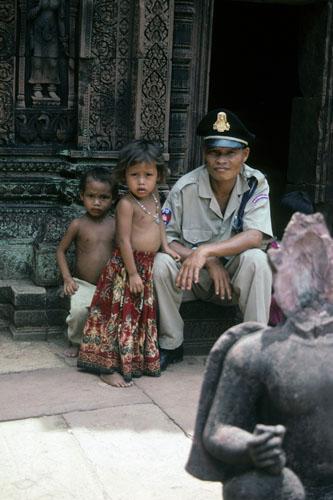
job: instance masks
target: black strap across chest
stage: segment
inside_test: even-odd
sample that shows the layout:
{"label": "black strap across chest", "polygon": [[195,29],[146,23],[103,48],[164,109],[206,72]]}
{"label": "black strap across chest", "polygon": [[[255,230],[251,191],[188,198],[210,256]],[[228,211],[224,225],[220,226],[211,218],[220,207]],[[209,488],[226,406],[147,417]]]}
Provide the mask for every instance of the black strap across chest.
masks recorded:
{"label": "black strap across chest", "polygon": [[256,189],[258,184],[258,180],[253,176],[248,179],[249,190],[244,193],[237,213],[234,219],[232,227],[232,231],[235,233],[239,233],[243,231],[243,220],[245,208],[247,203],[254,193]]}

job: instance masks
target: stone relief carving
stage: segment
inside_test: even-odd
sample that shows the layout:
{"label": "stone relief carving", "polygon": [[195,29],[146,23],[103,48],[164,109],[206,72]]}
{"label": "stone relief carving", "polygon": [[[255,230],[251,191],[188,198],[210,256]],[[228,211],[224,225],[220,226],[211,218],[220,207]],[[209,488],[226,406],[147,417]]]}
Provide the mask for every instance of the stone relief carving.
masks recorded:
{"label": "stone relief carving", "polygon": [[92,22],[93,26],[91,40],[86,40],[87,45],[91,45],[91,53],[93,57],[90,68],[90,96],[87,106],[89,106],[89,129],[86,133],[90,139],[90,148],[100,150],[110,150],[119,149],[128,139],[128,131],[131,120],[130,115],[131,103],[130,80],[130,42],[132,37],[131,28],[131,2],[125,0],[121,2],[100,0],[95,2]]}
{"label": "stone relief carving", "polygon": [[33,255],[32,248],[19,243],[15,244],[1,244],[1,250],[0,273],[1,279],[11,279],[14,275],[16,279],[23,279],[27,278],[30,274],[32,270],[32,265]]}
{"label": "stone relief carving", "polygon": [[[19,0],[10,2],[0,1],[1,16],[0,27],[0,145],[9,145],[62,148],[67,145],[74,148],[78,145],[89,150],[102,151],[118,150],[133,137],[142,135],[159,140],[166,146],[168,142],[168,121],[169,79],[171,59],[172,9],[168,0],[151,0],[133,3],[129,0],[97,0],[81,3],[77,0]],[[78,27],[81,22],[80,39]],[[75,85],[75,74],[79,77]],[[12,95],[15,88],[16,98]]]}
{"label": "stone relief carving", "polygon": [[40,173],[54,173],[52,174],[66,172],[67,175],[74,175],[77,170],[76,165],[71,164],[71,163],[55,159],[33,161],[27,160],[23,158],[14,158],[10,157],[2,160],[0,164],[0,172],[7,173],[27,173],[31,172]]}
{"label": "stone relief carving", "polygon": [[67,144],[75,141],[76,123],[75,113],[63,110],[41,111],[36,111],[27,109],[23,111],[19,111],[16,115],[16,138],[18,143],[46,145],[51,143]]}
{"label": "stone relief carving", "polygon": [[74,85],[75,57],[76,38],[78,18],[78,0],[67,2],[63,0],[20,0],[17,21],[17,38],[19,42],[17,48],[17,88],[15,122],[15,143],[19,145],[43,146],[52,146],[60,148],[66,144],[74,145],[76,140],[77,120],[74,99],[75,92]]}
{"label": "stone relief carving", "polygon": [[13,117],[13,113],[12,102],[13,98],[14,60],[13,56],[15,44],[14,40],[15,28],[15,10],[14,3],[6,0],[0,0],[0,146],[8,146],[14,142]]}
{"label": "stone relief carving", "polygon": [[21,235],[21,239],[30,240],[34,239],[39,229],[42,217],[45,217],[47,213],[47,209],[38,207],[33,208],[24,206],[20,207],[5,207],[0,209],[0,238],[3,242],[4,240],[17,239],[19,234]]}
{"label": "stone relief carving", "polygon": [[[171,31],[170,27],[171,21],[170,6],[168,0],[156,0],[143,2],[141,6],[137,5],[133,8],[133,2],[116,0],[112,1],[96,0],[91,15],[92,29],[81,43],[84,48],[84,57],[92,59],[86,64],[84,76],[89,82],[83,90],[85,98],[84,108],[80,111],[85,123],[80,142],[84,148],[95,150],[119,150],[132,136],[145,136],[167,144],[168,117],[166,110],[169,89],[168,78],[170,62]],[[88,18],[81,22],[86,25]],[[90,15],[88,7],[86,15]]]}
{"label": "stone relief carving", "polygon": [[166,115],[166,104],[168,97],[168,84],[169,40],[169,27],[170,19],[169,2],[166,0],[151,0],[144,3],[145,7],[144,46],[145,57],[143,63],[143,72],[142,95],[140,123],[140,131],[142,135],[153,140],[159,140],[163,145],[167,140],[165,136],[167,130]]}
{"label": "stone relief carving", "polygon": [[60,100],[58,87],[60,83],[60,73],[59,69],[60,61],[60,47],[68,55],[68,42],[65,29],[65,4],[63,0],[38,0],[28,12],[28,20],[30,23],[29,42],[31,54],[31,70],[28,82],[32,87],[32,97],[33,105],[45,103],[55,105],[60,105]]}

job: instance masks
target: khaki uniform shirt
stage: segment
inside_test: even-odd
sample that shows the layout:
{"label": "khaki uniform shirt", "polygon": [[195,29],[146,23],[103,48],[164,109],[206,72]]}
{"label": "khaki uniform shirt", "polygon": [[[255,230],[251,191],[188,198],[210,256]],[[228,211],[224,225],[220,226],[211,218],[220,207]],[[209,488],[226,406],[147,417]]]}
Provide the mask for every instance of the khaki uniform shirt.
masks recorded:
{"label": "khaki uniform shirt", "polygon": [[231,194],[226,208],[223,214],[212,190],[208,172],[206,167],[202,166],[186,174],[178,180],[171,190],[163,207],[171,209],[171,217],[166,229],[168,242],[176,241],[189,248],[205,243],[226,240],[233,236],[232,226],[240,205],[243,193],[249,190],[247,179],[253,175],[257,178],[258,184],[254,193],[247,203],[245,208],[243,220],[243,231],[254,229],[261,231],[266,237],[265,246],[272,233],[269,198],[269,187],[265,177],[261,172],[244,164]]}

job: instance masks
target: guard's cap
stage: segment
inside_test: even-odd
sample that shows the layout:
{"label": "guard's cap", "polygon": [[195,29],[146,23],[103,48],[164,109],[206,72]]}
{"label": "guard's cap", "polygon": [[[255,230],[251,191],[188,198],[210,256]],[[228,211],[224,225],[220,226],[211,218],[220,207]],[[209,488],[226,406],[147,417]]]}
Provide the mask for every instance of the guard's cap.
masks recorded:
{"label": "guard's cap", "polygon": [[254,141],[255,135],[248,131],[247,129],[238,117],[232,112],[226,109],[218,108],[210,111],[200,122],[197,128],[197,134],[204,137],[205,147],[212,148],[218,147],[239,148],[249,147]]}

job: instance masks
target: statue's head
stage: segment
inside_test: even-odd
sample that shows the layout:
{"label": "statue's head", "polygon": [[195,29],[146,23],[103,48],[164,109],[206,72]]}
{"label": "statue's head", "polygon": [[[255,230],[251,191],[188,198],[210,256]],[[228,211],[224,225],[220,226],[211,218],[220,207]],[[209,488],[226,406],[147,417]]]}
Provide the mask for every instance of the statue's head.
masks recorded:
{"label": "statue's head", "polygon": [[274,295],[277,302],[287,317],[303,307],[309,306],[315,301],[321,301],[333,304],[333,241],[330,235],[322,214],[318,213],[307,215],[297,212],[292,217],[286,228],[279,248],[269,250],[268,254],[273,270]]}

